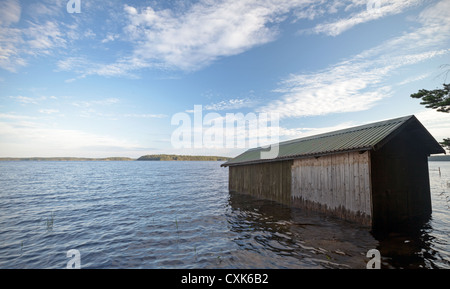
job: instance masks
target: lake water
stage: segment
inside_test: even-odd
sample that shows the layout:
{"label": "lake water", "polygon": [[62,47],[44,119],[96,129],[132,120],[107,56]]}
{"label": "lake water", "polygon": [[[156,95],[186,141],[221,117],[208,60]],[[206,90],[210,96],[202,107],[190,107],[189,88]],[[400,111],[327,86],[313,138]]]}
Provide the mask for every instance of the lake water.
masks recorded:
{"label": "lake water", "polygon": [[382,268],[450,268],[450,162],[430,162],[430,178],[433,209],[432,218],[426,223],[407,232],[381,237],[374,237],[367,228],[320,214],[294,209],[272,202],[228,192],[228,169],[220,167],[221,162],[0,162],[0,268],[65,268],[73,258],[66,253],[73,248],[79,251],[81,268],[365,268],[369,259],[365,255],[371,248],[381,251]]}

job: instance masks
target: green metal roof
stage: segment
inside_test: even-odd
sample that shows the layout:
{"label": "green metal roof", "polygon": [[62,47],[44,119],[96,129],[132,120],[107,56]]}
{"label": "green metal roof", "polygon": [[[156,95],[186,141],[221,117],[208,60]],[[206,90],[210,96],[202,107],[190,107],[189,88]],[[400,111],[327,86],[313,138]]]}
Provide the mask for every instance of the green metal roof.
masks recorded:
{"label": "green metal roof", "polygon": [[332,154],[343,152],[363,150],[377,150],[387,142],[403,127],[413,122],[417,122],[422,132],[422,136],[426,141],[430,148],[430,153],[444,153],[444,150],[420,123],[414,115],[373,123],[355,127],[317,135],[288,141],[279,143],[279,150],[278,157],[271,159],[261,159],[261,152],[270,150],[269,149],[257,148],[251,149],[221,165],[228,166],[274,161]]}

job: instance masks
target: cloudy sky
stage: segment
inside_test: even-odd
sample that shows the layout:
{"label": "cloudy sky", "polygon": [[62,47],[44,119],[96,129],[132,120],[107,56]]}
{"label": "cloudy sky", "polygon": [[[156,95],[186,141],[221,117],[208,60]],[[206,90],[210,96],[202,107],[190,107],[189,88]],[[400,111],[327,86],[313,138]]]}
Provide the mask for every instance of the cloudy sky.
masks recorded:
{"label": "cloudy sky", "polygon": [[446,73],[450,60],[450,0],[346,0],[342,1],[282,0],[208,0],[190,1],[168,0],[151,1],[45,0],[36,1],[2,0],[0,4],[0,157],[59,156],[96,157],[119,156],[135,157],[155,153],[181,153],[234,156],[246,149],[221,147],[175,148],[171,139],[178,126],[171,120],[181,112],[194,120],[194,105],[201,105],[203,116],[210,113],[222,119],[228,114],[252,114],[276,113],[280,116],[277,130],[281,141],[386,119],[415,114],[438,141],[450,136],[450,114],[439,113],[425,108],[408,96],[422,88],[433,89],[450,80]]}

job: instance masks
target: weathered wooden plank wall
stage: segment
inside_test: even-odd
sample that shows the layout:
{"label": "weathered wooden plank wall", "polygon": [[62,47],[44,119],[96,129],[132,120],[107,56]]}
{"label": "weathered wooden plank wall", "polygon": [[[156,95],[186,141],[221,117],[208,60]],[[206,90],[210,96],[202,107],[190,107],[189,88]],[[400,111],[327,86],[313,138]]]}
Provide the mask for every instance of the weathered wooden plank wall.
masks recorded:
{"label": "weathered wooden plank wall", "polygon": [[261,198],[272,200],[289,205],[291,196],[291,168],[293,160],[287,161],[273,162],[248,165],[233,166],[229,168],[229,190],[249,194]]}
{"label": "weathered wooden plank wall", "polygon": [[346,219],[356,220],[359,222],[370,225],[372,212],[371,195],[370,160],[370,151],[362,152],[351,152],[332,155],[294,160],[292,168],[292,182],[291,193],[293,205],[304,206],[318,210],[325,211]]}

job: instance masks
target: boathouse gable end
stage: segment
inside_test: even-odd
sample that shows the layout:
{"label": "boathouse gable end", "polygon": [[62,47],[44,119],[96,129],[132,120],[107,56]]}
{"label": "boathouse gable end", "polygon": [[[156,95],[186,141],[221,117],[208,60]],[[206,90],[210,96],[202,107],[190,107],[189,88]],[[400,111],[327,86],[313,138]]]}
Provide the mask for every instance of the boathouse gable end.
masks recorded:
{"label": "boathouse gable end", "polygon": [[396,224],[408,218],[426,215],[431,212],[431,204],[427,157],[431,154],[446,153],[440,145],[414,116],[408,116],[313,136],[279,143],[279,156],[274,159],[260,159],[261,148],[251,149],[221,165],[229,168],[229,190],[244,193],[294,206],[322,211],[346,219],[373,226],[384,227]]}
{"label": "boathouse gable end", "polygon": [[376,228],[386,228],[395,229],[406,221],[422,219],[429,216],[432,211],[429,176],[428,161],[428,156],[431,154],[445,152],[436,142],[418,120],[413,120],[405,124],[402,129],[397,131],[392,139],[384,145],[371,153],[371,168],[373,211],[373,226]]}

